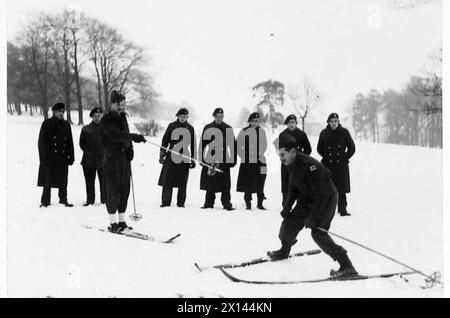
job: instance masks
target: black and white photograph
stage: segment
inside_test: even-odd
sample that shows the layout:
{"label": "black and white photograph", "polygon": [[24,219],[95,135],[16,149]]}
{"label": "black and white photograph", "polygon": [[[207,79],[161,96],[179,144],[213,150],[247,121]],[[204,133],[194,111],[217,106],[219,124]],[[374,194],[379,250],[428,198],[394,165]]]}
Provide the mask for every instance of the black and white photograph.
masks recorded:
{"label": "black and white photograph", "polygon": [[[2,298],[162,298],[191,299],[206,298],[261,299],[232,311],[272,312],[271,298],[445,298],[446,236],[450,228],[445,215],[445,147],[443,105],[446,48],[445,9],[450,5],[442,0],[172,0],[166,1],[8,0],[1,3],[2,59],[2,158],[1,230]],[[204,313],[222,309],[190,306],[188,301],[171,311]]]}

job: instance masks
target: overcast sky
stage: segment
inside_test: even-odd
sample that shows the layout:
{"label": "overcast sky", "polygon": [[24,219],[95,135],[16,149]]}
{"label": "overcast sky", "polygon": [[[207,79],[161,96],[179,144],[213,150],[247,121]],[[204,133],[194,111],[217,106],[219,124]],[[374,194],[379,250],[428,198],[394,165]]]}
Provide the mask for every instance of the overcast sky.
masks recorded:
{"label": "overcast sky", "polygon": [[108,1],[78,0],[72,1],[50,0],[9,0],[8,5],[8,39],[14,38],[29,13],[35,10],[59,10],[65,5],[75,7],[116,27],[129,38],[148,49],[153,62],[148,67],[164,100],[175,102],[188,101],[204,119],[209,118],[214,107],[221,106],[232,121],[243,107],[252,108],[256,102],[252,99],[251,86],[266,79],[278,79],[288,86],[297,83],[306,75],[314,81],[325,97],[323,104],[313,114],[316,120],[321,121],[330,111],[345,112],[356,93],[372,89],[401,88],[408,80],[410,76],[421,72],[428,61],[428,56],[442,44],[442,7],[438,5],[427,5],[408,10],[395,8],[389,5],[387,0],[310,0],[221,0],[146,0]]}

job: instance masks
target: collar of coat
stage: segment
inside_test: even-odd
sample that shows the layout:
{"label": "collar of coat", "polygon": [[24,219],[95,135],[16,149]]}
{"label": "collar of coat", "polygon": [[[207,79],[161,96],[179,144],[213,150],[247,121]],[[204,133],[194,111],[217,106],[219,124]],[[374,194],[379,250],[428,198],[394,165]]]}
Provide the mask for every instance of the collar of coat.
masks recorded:
{"label": "collar of coat", "polygon": [[330,133],[335,133],[342,134],[344,132],[343,127],[339,124],[337,128],[334,130],[332,130],[329,124],[328,124],[326,128],[326,132],[327,131]]}
{"label": "collar of coat", "polygon": [[183,123],[181,123],[178,119],[174,121],[174,124],[178,126],[179,127],[188,127],[189,125],[189,123],[187,121]]}
{"label": "collar of coat", "polygon": [[54,116],[53,115],[50,119],[49,117],[49,122],[54,123],[52,124],[57,124],[62,125],[66,123],[67,122],[64,118],[60,119]]}

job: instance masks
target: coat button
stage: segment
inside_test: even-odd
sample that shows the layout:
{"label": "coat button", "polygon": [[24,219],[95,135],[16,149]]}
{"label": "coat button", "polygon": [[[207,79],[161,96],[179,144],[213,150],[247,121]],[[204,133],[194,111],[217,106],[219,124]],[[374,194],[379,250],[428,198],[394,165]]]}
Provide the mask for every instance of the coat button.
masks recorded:
{"label": "coat button", "polygon": [[54,150],[55,153],[57,153],[57,150]]}
{"label": "coat button", "polygon": [[328,145],[328,149],[331,149],[330,145],[329,147]]}
{"label": "coat button", "polygon": [[339,154],[341,153],[337,153],[337,156],[341,155]]}
{"label": "coat button", "polygon": [[337,160],[337,163],[339,163],[339,160]]}
{"label": "coat button", "polygon": [[54,143],[55,147],[57,144],[58,143]]}
{"label": "coat button", "polygon": [[338,145],[338,148],[340,148],[340,145]]}
{"label": "coat button", "polygon": [[329,157],[330,156],[333,154],[329,153]]}
{"label": "coat button", "polygon": [[53,136],[53,139],[56,139],[56,136]]}
{"label": "coat button", "polygon": [[330,160],[330,163],[332,163],[332,160]]}

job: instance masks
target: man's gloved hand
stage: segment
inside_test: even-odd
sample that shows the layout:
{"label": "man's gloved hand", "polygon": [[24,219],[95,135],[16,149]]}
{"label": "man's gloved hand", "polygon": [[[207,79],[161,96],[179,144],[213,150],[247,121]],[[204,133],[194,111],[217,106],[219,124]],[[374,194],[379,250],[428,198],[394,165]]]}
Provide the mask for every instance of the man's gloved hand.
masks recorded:
{"label": "man's gloved hand", "polygon": [[131,134],[132,138],[133,141],[137,143],[146,142],[146,140],[144,136],[139,134]]}
{"label": "man's gloved hand", "polygon": [[317,220],[313,218],[309,217],[305,219],[305,226],[306,228],[315,229],[317,226]]}
{"label": "man's gloved hand", "polygon": [[164,164],[165,159],[162,155],[159,160],[160,165],[161,164]]}
{"label": "man's gloved hand", "polygon": [[291,213],[291,209],[284,208],[281,212],[280,214],[283,218],[284,219],[288,217]]}
{"label": "man's gloved hand", "polygon": [[193,161],[192,161],[189,166],[190,169],[194,169],[196,167],[196,163]]}

